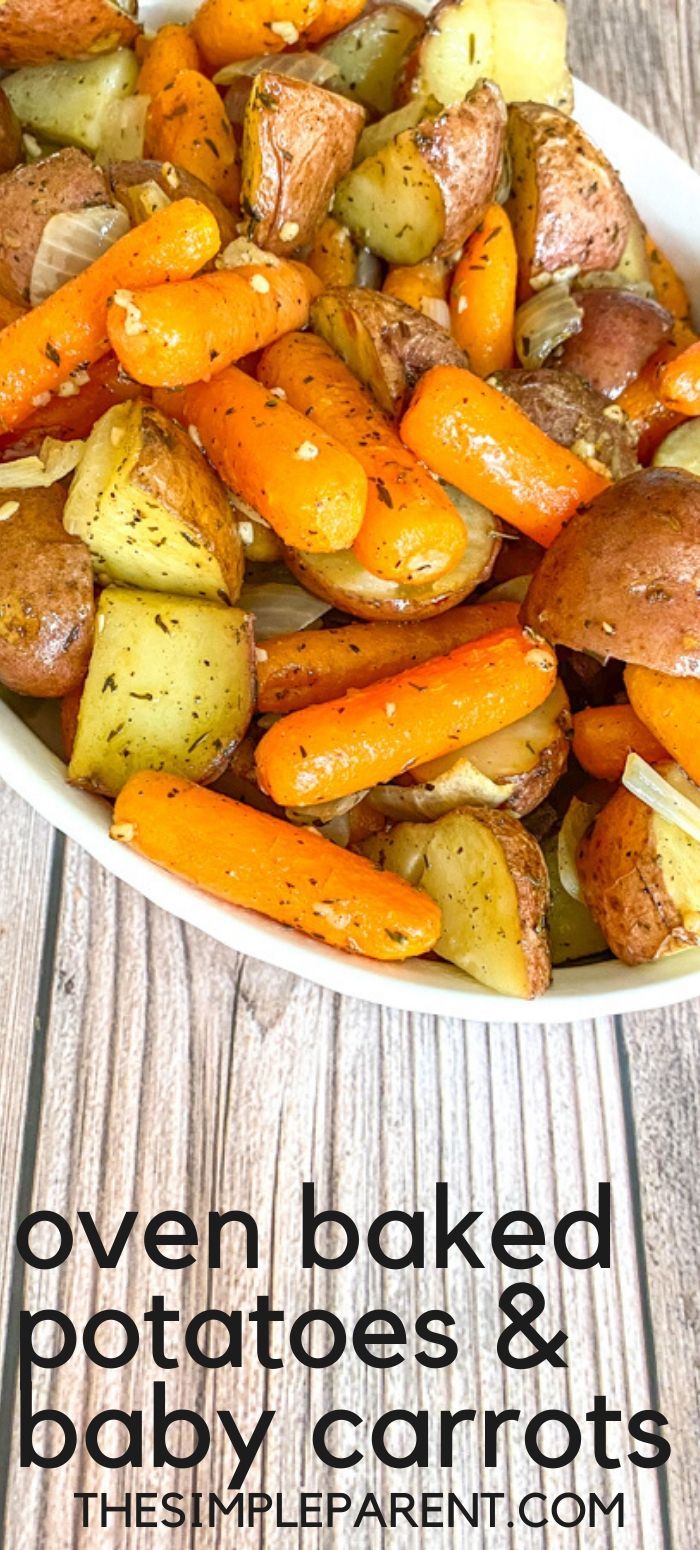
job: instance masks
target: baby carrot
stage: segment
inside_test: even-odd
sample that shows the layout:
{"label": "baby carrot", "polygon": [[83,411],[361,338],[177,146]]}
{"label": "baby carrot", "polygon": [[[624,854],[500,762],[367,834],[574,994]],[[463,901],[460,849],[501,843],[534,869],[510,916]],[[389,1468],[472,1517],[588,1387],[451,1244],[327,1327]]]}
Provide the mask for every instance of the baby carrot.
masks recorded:
{"label": "baby carrot", "polygon": [[335,799],[390,780],[412,766],[457,750],[512,723],[544,702],[556,681],[556,659],[550,647],[513,625],[466,644],[449,653],[329,703],[297,711],[275,723],[258,744],[255,757],[260,785],[281,806],[301,806]]}
{"label": "baby carrot", "polygon": [[269,522],[281,539],[293,548],[326,553],[349,548],[359,530],[366,505],[367,481],[361,465],[328,434],[234,365],[208,383],[194,384],[178,394],[158,396],[159,406],[194,429],[222,479]]}
{"label": "baby carrot", "polygon": [[700,783],[700,679],[673,676],[641,666],[631,665],[624,670],[625,685],[632,705],[638,717],[661,744],[694,781]]}
{"label": "baby carrot", "polygon": [[700,415],[700,341],[696,341],[661,368],[659,375],[660,398],[666,408],[677,414],[694,417]]}
{"label": "baby carrot", "polygon": [[214,71],[234,61],[245,60],[263,54],[279,53],[297,42],[301,33],[307,30],[322,12],[324,0],[267,0],[264,5],[258,0],[204,0],[195,15],[192,25],[193,34],[208,66]]}
{"label": "baby carrot", "polygon": [[246,265],[233,270],[207,274],[178,285],[165,284],[141,293],[128,293],[121,306],[117,297],[108,314],[109,339],[126,372],[138,382],[153,386],[175,387],[209,379],[249,352],[257,350],[292,329],[304,327],[308,319],[310,296],[304,267],[282,260],[270,266]]}
{"label": "baby carrot", "polygon": [[688,320],[690,313],[690,304],[687,289],[667,255],[654,241],[647,232],[645,243],[651,278],[657,300],[679,320]]}
{"label": "baby carrot", "polygon": [[340,286],[353,286],[356,282],[358,263],[358,252],[346,227],[329,215],[324,219],[315,236],[306,261],[320,282],[322,290]]}
{"label": "baby carrot", "polygon": [[600,707],[588,707],[574,715],[572,751],[582,768],[594,778],[607,781],[617,781],[621,779],[629,752],[635,752],[651,764],[667,758],[668,754],[651,731],[642,723],[630,704],[616,704]]}
{"label": "baby carrot", "polygon": [[610,481],[596,473],[572,453],[553,441],[507,396],[468,371],[457,367],[434,367],[421,379],[401,425],[401,437],[409,448],[443,478],[547,548],[576,509],[606,489]]}
{"label": "baby carrot", "polygon": [[457,342],[467,353],[473,371],[481,377],[511,367],[514,355],[514,329],[518,268],[517,252],[509,216],[499,204],[492,204],[468,242],[454,274],[450,297],[452,332]]}
{"label": "baby carrot", "polygon": [[232,125],[216,86],[199,71],[188,68],[179,72],[172,83],[151,99],[146,120],[144,155],[161,161],[172,162],[197,177],[228,206],[237,206],[240,192],[240,173],[237,148]]}
{"label": "baby carrot", "polygon": [[318,336],[294,332],[266,349],[257,370],[260,378],[269,388],[282,387],[290,404],[306,416],[313,425],[325,429],[340,441],[363,467],[369,481],[366,517],[353,547],[358,560],[373,574],[395,582],[421,582],[436,578],[455,567],[465,550],[465,527],[450,499],[403,445],[389,420],[333,350]]}
{"label": "baby carrot", "polygon": [[377,621],[350,624],[336,629],[306,630],[266,641],[257,654],[258,710],[262,712],[291,711],[327,701],[452,651],[456,647],[499,628],[517,623],[518,605],[506,602],[483,602],[453,609],[435,618],[415,622]]}
{"label": "baby carrot", "polygon": [[169,24],[161,27],[149,44],[138,78],[137,89],[139,94],[153,97],[167,87],[171,86],[181,70],[201,70],[201,61],[198,48],[188,26],[180,24]]}
{"label": "baby carrot", "polygon": [[445,260],[432,258],[412,266],[394,266],[390,268],[383,285],[383,291],[448,327],[449,308],[447,302],[449,288],[450,268]]}
{"label": "baby carrot", "polygon": [[326,38],[340,31],[356,19],[364,9],[366,0],[325,0],[321,13],[306,31],[304,39],[304,45],[317,45]]}
{"label": "baby carrot", "polygon": [[122,288],[150,287],[166,280],[187,280],[217,253],[220,243],[218,224],[209,210],[193,199],[184,199],[167,206],[117,241],[107,252],[45,301],[0,332],[0,430],[10,430],[29,416],[43,394],[57,390],[77,368],[88,367],[107,352],[107,309],[110,296]]}
{"label": "baby carrot", "polygon": [[111,835],[164,868],[224,902],[249,908],[342,950],[386,961],[401,961],[431,950],[441,929],[440,910],[429,897],[390,873],[378,872],[366,858],[344,850],[306,828],[300,828],[175,776],[148,771],[130,778],[117,799]]}

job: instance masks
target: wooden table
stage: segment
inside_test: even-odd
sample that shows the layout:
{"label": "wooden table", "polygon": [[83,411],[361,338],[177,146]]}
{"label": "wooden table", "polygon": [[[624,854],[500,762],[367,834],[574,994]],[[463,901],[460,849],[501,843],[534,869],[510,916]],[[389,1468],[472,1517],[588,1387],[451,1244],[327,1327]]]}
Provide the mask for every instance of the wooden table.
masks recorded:
{"label": "wooden table", "polygon": [[[292,1361],[264,1378],[250,1360],[241,1372],[168,1372],[168,1401],[199,1407],[211,1419],[223,1403],[244,1427],[265,1404],[279,1413],[248,1487],[346,1489],[347,1478],[321,1470],[311,1456],[308,1419],[340,1404],[373,1419],[390,1408],[521,1407],[525,1416],[555,1406],[582,1417],[597,1391],[626,1413],[660,1404],[672,1425],[673,1456],[667,1473],[623,1468],[604,1477],[587,1450],[572,1467],[543,1478],[517,1442],[506,1447],[497,1483],[479,1476],[477,1439],[466,1440],[453,1477],[431,1466],[421,1482],[424,1489],[469,1489],[627,1494],[625,1538],[605,1520],[595,1530],[548,1528],[538,1538],[547,1547],[629,1546],[629,1550],[695,1550],[700,1512],[697,1383],[700,1313],[697,1288],[699,1067],[694,1038],[700,1001],[655,1014],[557,1027],[467,1024],[405,1015],[345,999],[229,952],[150,906],[52,831],[7,789],[0,789],[0,1019],[5,1041],[0,1077],[0,1185],[3,1219],[0,1327],[10,1326],[2,1372],[2,1468],[6,1550],[141,1544],[144,1533],[126,1534],[120,1518],[101,1534],[81,1531],[73,1490],[177,1490],[176,1471],[145,1468],[130,1480],[74,1465],[55,1473],[19,1470],[16,1431],[9,1426],[17,1378],[17,1321],[20,1308],[61,1307],[80,1323],[101,1306],[123,1307],[138,1318],[153,1293],[171,1294],[185,1319],[208,1304],[247,1308],[266,1289],[291,1317],[314,1305],[330,1306],[349,1323],[371,1307],[397,1308],[409,1327],[419,1308],[450,1308],[466,1347],[458,1367],[430,1374],[412,1365],[381,1373],[351,1361],[309,1374]],[[613,1269],[584,1274],[563,1270],[550,1253],[538,1278],[547,1299],[546,1329],[569,1332],[570,1367],[507,1374],[496,1358],[499,1293],[511,1272],[382,1271],[366,1257],[341,1274],[299,1270],[299,1196],[304,1179],[315,1179],[321,1204],[345,1208],[363,1225],[386,1208],[430,1209],[436,1179],[450,1180],[456,1205],[483,1209],[487,1222],[526,1203],[550,1229],[563,1212],[594,1202],[599,1181],[612,1181],[614,1205]],[[697,114],[700,11],[694,0],[570,0],[575,69],[700,165],[700,118]],[[14,1223],[33,1209],[48,1208],[75,1222],[77,1210],[92,1211],[108,1236],[130,1206],[146,1217],[169,1206],[203,1223],[209,1208],[251,1210],[261,1226],[261,1270],[246,1272],[234,1253],[225,1274],[208,1273],[203,1257],[182,1277],[152,1270],[136,1246],[114,1271],[98,1273],[84,1242],[60,1271],[23,1271],[13,1246]],[[84,1420],[102,1407],[141,1404],[154,1372],[142,1353],[123,1373],[98,1371],[83,1358],[39,1377],[35,1398]],[[172,1535],[173,1543],[288,1545],[291,1533],[268,1524],[240,1536],[223,1521],[198,1537],[187,1527]],[[463,1525],[439,1536],[448,1545],[528,1545],[538,1535],[475,1531]],[[429,1534],[382,1535],[367,1528],[316,1536],[317,1544],[416,1544]],[[416,1490],[413,1471],[385,1476],[367,1457],[352,1490]],[[221,1456],[198,1472],[198,1488],[225,1492],[230,1472]]]}

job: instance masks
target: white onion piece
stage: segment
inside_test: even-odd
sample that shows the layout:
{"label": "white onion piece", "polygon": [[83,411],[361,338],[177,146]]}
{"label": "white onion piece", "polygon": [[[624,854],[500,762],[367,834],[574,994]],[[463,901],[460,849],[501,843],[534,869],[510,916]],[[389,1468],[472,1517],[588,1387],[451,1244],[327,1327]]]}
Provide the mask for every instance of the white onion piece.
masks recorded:
{"label": "white onion piece", "polygon": [[263,640],[276,636],[289,634],[307,628],[323,616],[333,606],[328,602],[313,596],[300,586],[291,582],[245,582],[236,605],[254,616],[254,630],[256,639]]}
{"label": "white onion piece", "polygon": [[563,283],[554,283],[540,291],[518,309],[515,320],[515,341],[517,354],[523,367],[533,369],[542,366],[554,349],[581,330],[584,311],[571,295],[567,285]]}
{"label": "white onion piece", "polygon": [[142,94],[137,94],[114,102],[110,106],[102,127],[97,159],[102,164],[112,160],[142,160],[144,153],[146,119],[151,98]]}
{"label": "white onion piece", "polygon": [[380,289],[383,270],[381,260],[367,248],[361,248],[358,254],[355,283],[359,288]]}
{"label": "white onion piece", "polygon": [[[696,842],[700,843],[700,789],[698,793],[697,803],[680,790],[665,776],[635,753],[629,753],[622,779],[625,787],[634,795],[652,809],[661,817],[681,829]],[[683,777],[683,784],[686,789],[689,783],[688,777]],[[667,772],[669,777],[675,766],[669,766]]]}
{"label": "white onion piece", "polygon": [[328,59],[318,54],[303,51],[296,53],[272,57],[268,54],[244,60],[235,61],[223,67],[213,77],[214,83],[219,86],[230,85],[241,77],[248,77],[252,79],[265,70],[271,70],[277,75],[286,75],[294,79],[321,86],[338,75],[337,67]]}
{"label": "white onion piece", "polygon": [[558,838],[558,864],[561,883],[567,893],[578,902],[585,902],[580,883],[577,864],[577,853],[581,840],[600,810],[600,804],[583,802],[575,796],[572,800],[562,823]]}
{"label": "white onion piece", "polygon": [[85,443],[81,440],[63,442],[45,437],[39,454],[0,464],[0,490],[13,489],[47,488],[74,471],[81,459]]}
{"label": "white onion piece", "polygon": [[261,248],[248,238],[238,237],[233,240],[224,248],[215,261],[215,268],[220,269],[234,269],[254,265],[265,267],[279,267],[282,261],[279,257]]}
{"label": "white onion piece", "polygon": [[289,821],[301,826],[306,825],[323,826],[336,819],[345,817],[368,794],[366,790],[362,790],[331,801],[299,807],[290,807],[285,810],[285,814]]}
{"label": "white onion piece", "polygon": [[32,307],[37,306],[67,282],[85,269],[131,229],[129,219],[123,208],[104,205],[73,212],[63,212],[51,217],[45,225],[35,257],[30,284],[30,299]]}
{"label": "white onion piece", "polygon": [[446,300],[436,297],[424,296],[421,302],[421,310],[422,314],[450,333],[451,327],[451,318],[449,306]]}

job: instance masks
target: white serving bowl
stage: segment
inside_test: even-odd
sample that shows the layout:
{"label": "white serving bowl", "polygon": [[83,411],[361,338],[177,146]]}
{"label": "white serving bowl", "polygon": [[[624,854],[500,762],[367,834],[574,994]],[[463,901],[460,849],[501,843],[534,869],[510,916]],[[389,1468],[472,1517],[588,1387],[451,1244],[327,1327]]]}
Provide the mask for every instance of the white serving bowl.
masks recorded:
{"label": "white serving bowl", "polygon": [[[339,953],[246,911],[217,903],[109,839],[109,804],[67,786],[63,763],[45,746],[29,724],[38,717],[30,702],[19,712],[0,701],[0,775],[46,819],[77,842],[110,871],[158,905],[238,951],[337,991],[401,1009],[480,1020],[557,1022],[660,1007],[700,994],[700,950],[677,953],[659,963],[631,969],[616,961],[555,970],[552,988],[537,1002],[510,999],[488,991],[445,963],[413,961],[401,966],[380,964]],[[617,166],[637,208],[688,283],[696,311],[700,316],[700,178],[655,136],[592,89],[577,82],[576,117]],[[192,13],[192,0],[145,1],[140,12],[150,24]]]}

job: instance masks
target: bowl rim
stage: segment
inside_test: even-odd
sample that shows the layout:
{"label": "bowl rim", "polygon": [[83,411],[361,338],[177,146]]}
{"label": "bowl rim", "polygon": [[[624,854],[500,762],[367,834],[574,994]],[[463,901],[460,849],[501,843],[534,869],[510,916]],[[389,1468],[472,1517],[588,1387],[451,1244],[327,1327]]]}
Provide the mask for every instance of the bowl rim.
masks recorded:
{"label": "bowl rim", "polygon": [[[109,838],[110,808],[106,802],[66,784],[64,763],[46,747],[12,707],[0,699],[1,778],[55,828],[66,834],[117,878],[135,888],[146,899],[236,951],[340,993],[401,1010],[481,1022],[551,1024],[651,1010],[679,1003],[700,993],[700,949],[679,952],[655,963],[632,968],[614,960],[555,969],[551,989],[535,1001],[510,998],[479,985],[454,967],[438,961],[410,960],[403,964],[379,964],[311,941],[298,933],[245,910],[220,903]],[[576,118],[607,149],[616,144],[615,160],[633,197],[653,223],[655,235],[686,272],[700,248],[700,176],[654,134],[598,92],[576,80]],[[691,293],[700,312],[700,272],[692,274]],[[37,743],[43,751],[37,764]],[[658,190],[658,207],[651,193]]]}

